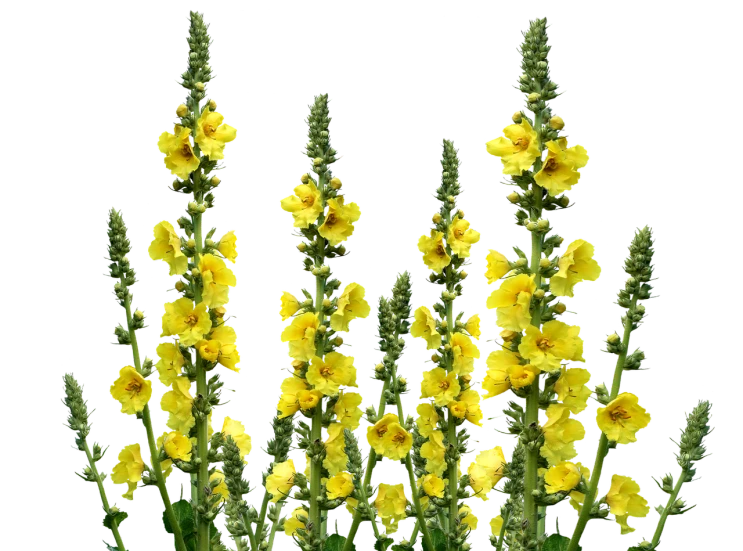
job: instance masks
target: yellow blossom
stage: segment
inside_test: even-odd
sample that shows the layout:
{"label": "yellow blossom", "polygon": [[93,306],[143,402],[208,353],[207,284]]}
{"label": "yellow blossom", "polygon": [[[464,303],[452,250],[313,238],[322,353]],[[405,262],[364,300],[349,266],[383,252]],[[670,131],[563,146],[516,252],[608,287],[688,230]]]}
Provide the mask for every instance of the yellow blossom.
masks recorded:
{"label": "yellow blossom", "polygon": [[438,367],[423,373],[423,380],[421,386],[421,398],[433,398],[437,406],[444,406],[456,399],[460,392],[460,385],[457,378],[457,374],[453,372],[448,373],[442,368]]}
{"label": "yellow blossom", "polygon": [[523,171],[529,170],[535,161],[541,154],[538,137],[536,133],[528,121],[524,117],[520,124],[513,124],[506,127],[503,131],[506,136],[489,141],[486,145],[488,153],[500,157],[504,166],[503,174],[520,176]]}
{"label": "yellow blossom", "polygon": [[447,468],[445,457],[446,448],[443,441],[445,437],[441,431],[433,431],[430,435],[428,441],[421,446],[420,453],[421,457],[426,459],[426,463],[425,468],[427,472],[441,476]]}
{"label": "yellow blossom", "polygon": [[505,349],[491,352],[486,361],[488,369],[482,384],[483,389],[488,392],[482,396],[486,399],[501,394],[511,388],[511,383],[508,374],[508,369],[512,366],[520,365],[520,357],[515,353]]}
{"label": "yellow blossom", "polygon": [[297,530],[300,529],[304,530],[309,517],[308,512],[302,507],[297,507],[286,520],[284,524],[284,531],[287,536],[292,536],[297,535],[298,538]]}
{"label": "yellow blossom", "polygon": [[526,364],[524,365],[518,364],[507,367],[507,376],[511,386],[514,388],[522,388],[531,385],[534,381],[539,373],[539,369],[530,364]]}
{"label": "yellow blossom", "polygon": [[439,417],[433,405],[429,403],[418,404],[416,411],[419,415],[416,421],[420,435],[427,438],[436,428]]}
{"label": "yellow blossom", "polygon": [[200,259],[198,266],[201,275],[203,286],[203,302],[209,307],[217,307],[222,306],[229,301],[228,292],[228,286],[236,286],[236,279],[232,271],[227,267],[222,259],[211,254],[204,254]]}
{"label": "yellow blossom", "polygon": [[613,475],[610,489],[606,496],[606,502],[610,509],[610,512],[615,515],[616,522],[621,526],[621,534],[625,534],[635,531],[627,523],[628,516],[639,517],[645,517],[649,511],[648,502],[639,495],[640,488],[638,484],[628,477],[617,475]]}
{"label": "yellow blossom", "polygon": [[438,349],[441,345],[441,336],[436,330],[436,322],[428,308],[422,305],[415,311],[414,316],[415,320],[410,329],[412,337],[421,337],[425,339],[427,343],[427,349]]}
{"label": "yellow blossom", "polygon": [[650,424],[650,415],[639,405],[637,396],[630,393],[622,393],[605,407],[597,409],[597,424],[610,441],[615,441],[620,444],[625,444],[636,441],[636,432]]}
{"label": "yellow blossom", "polygon": [[182,345],[187,346],[194,345],[211,331],[212,323],[206,309],[206,304],[202,302],[195,307],[191,299],[181,298],[171,303],[165,303],[165,313],[162,319],[163,336],[177,335]]}
{"label": "yellow blossom", "polygon": [[174,130],[175,134],[165,132],[159,137],[158,145],[160,152],[166,155],[164,161],[167,168],[175,175],[184,180],[188,179],[191,172],[195,171],[199,166],[200,160],[194,153],[190,140],[191,129],[176,125]]}
{"label": "yellow blossom", "polygon": [[325,448],[326,454],[323,462],[323,466],[328,472],[331,477],[340,472],[346,471],[347,468],[348,458],[345,452],[345,441],[344,432],[345,428],[339,423],[331,423],[328,427],[328,438],[325,442]]}
{"label": "yellow blossom", "polygon": [[418,243],[419,251],[423,253],[423,260],[427,267],[437,273],[441,273],[446,266],[451,262],[451,258],[447,252],[443,241],[444,233],[432,230],[430,237],[425,236],[421,236]]}
{"label": "yellow blossom", "polygon": [[487,269],[484,276],[487,278],[488,284],[490,284],[498,280],[508,273],[511,269],[509,262],[506,257],[497,251],[491,249],[486,258],[487,264]]}
{"label": "yellow blossom", "polygon": [[420,484],[427,496],[431,497],[444,498],[445,483],[442,479],[434,474],[425,474],[420,480]]}
{"label": "yellow blossom", "polygon": [[530,307],[532,296],[536,288],[534,281],[534,275],[520,274],[503,281],[499,289],[493,292],[487,300],[487,308],[497,308],[497,323],[501,328],[514,331],[520,331],[528,327],[531,323]]}
{"label": "yellow blossom", "polygon": [[549,465],[555,465],[567,460],[571,459],[577,455],[574,446],[575,441],[583,439],[585,435],[584,427],[578,420],[570,419],[570,410],[562,404],[551,404],[546,412],[548,420],[543,426],[543,430],[545,441],[540,451],[541,456],[548,460]]}
{"label": "yellow blossom", "polygon": [[360,210],[356,203],[351,203],[345,206],[343,196],[340,196],[335,199],[328,199],[327,203],[328,209],[324,221],[318,228],[318,232],[322,237],[326,239],[331,246],[336,246],[347,239],[353,233],[354,229],[353,223],[357,221],[360,217]]}
{"label": "yellow blossom", "polygon": [[245,427],[240,421],[234,420],[229,417],[225,417],[221,432],[224,438],[231,436],[239,450],[241,459],[244,459],[250,452],[252,448],[252,441],[250,436],[245,431]]}
{"label": "yellow blossom", "polygon": [[142,411],[151,397],[151,382],[145,379],[131,366],[126,366],[120,370],[120,376],[109,389],[114,399],[118,400],[122,404],[121,413],[134,414]]}
{"label": "yellow blossom", "polygon": [[367,439],[369,443],[378,455],[386,457],[393,460],[399,460],[407,456],[412,446],[413,441],[412,436],[401,425],[397,415],[387,413],[375,424],[367,429]]}
{"label": "yellow blossom", "polygon": [[469,318],[465,324],[465,329],[469,335],[478,340],[481,334],[480,327],[480,319],[478,313]]}
{"label": "yellow blossom", "polygon": [[340,472],[329,479],[326,484],[327,496],[328,500],[341,499],[348,497],[354,491],[353,476],[347,472]]}
{"label": "yellow blossom", "polygon": [[525,359],[529,360],[531,365],[542,371],[552,372],[559,371],[562,360],[584,361],[581,355],[583,347],[582,339],[579,338],[580,326],[570,326],[560,321],[552,320],[544,324],[541,330],[537,327],[530,325],[525,329],[525,334],[519,346],[519,353]]}
{"label": "yellow blossom", "polygon": [[225,479],[224,475],[220,470],[216,470],[209,477],[210,482],[218,481],[216,485],[212,489],[213,494],[220,495],[220,502],[226,502],[229,498],[229,491]]}
{"label": "yellow blossom", "polygon": [[281,205],[282,209],[291,213],[294,219],[294,227],[303,228],[308,228],[310,224],[314,223],[319,215],[323,212],[323,207],[320,193],[314,182],[310,181],[308,183],[297,186],[294,190],[295,195],[287,197],[281,201]]}
{"label": "yellow blossom", "polygon": [[191,457],[192,444],[189,438],[177,431],[171,431],[173,432],[163,434],[161,438],[161,443],[157,444],[162,447],[169,458],[174,460],[189,461]]}
{"label": "yellow blossom", "polygon": [[113,469],[111,476],[111,480],[116,484],[128,483],[128,489],[126,493],[121,496],[126,499],[133,500],[133,493],[136,488],[139,481],[141,481],[144,470],[144,463],[142,459],[139,444],[134,444],[125,447],[118,456],[119,462]]}
{"label": "yellow blossom", "polygon": [[330,325],[333,330],[338,331],[349,331],[349,325],[350,321],[356,318],[366,318],[370,312],[370,306],[364,298],[365,294],[365,288],[355,283],[350,283],[344,290],[338,299],[336,311],[330,316]]}
{"label": "yellow blossom", "polygon": [[556,196],[565,191],[570,190],[573,185],[577,184],[580,177],[579,169],[585,167],[588,161],[587,151],[581,146],[567,147],[567,141],[564,137],[557,140],[550,141],[545,144],[548,151],[547,157],[541,168],[534,176],[535,182],[552,196]]}
{"label": "yellow blossom", "polygon": [[156,365],[159,375],[159,380],[167,386],[170,386],[182,372],[182,368],[185,362],[184,358],[180,351],[179,347],[177,343],[161,343],[156,350],[159,360]]}
{"label": "yellow blossom", "polygon": [[270,474],[266,479],[265,485],[266,491],[272,495],[271,502],[275,503],[287,496],[294,484],[294,477],[296,470],[292,459],[280,463],[274,464]]}
{"label": "yellow blossom", "polygon": [[563,296],[574,297],[573,288],[579,282],[586,280],[593,281],[597,280],[601,272],[601,268],[593,258],[594,248],[592,244],[580,239],[571,243],[558,262],[558,272],[550,278],[550,290],[557,296]]}
{"label": "yellow blossom", "polygon": [[315,356],[315,340],[316,332],[319,326],[319,321],[316,315],[310,311],[294,318],[289,326],[284,329],[281,336],[281,342],[289,342],[289,355],[293,358],[303,361],[309,361]]}
{"label": "yellow blossom", "polygon": [[284,418],[294,414],[301,409],[306,410],[313,408],[320,400],[323,394],[318,391],[310,389],[305,380],[295,376],[292,376],[285,379],[282,383],[281,388],[282,392],[277,409],[280,413],[279,417]]}
{"label": "yellow blossom", "polygon": [[338,394],[341,385],[350,386],[357,386],[356,381],[356,369],[353,365],[354,358],[345,356],[337,352],[331,352],[326,355],[324,359],[317,356],[313,357],[306,376],[308,382],[312,385],[314,389],[319,391],[326,395],[331,396]]}
{"label": "yellow blossom", "polygon": [[569,492],[579,484],[582,476],[579,464],[576,464],[568,461],[564,461],[549,468],[544,476],[545,486],[547,494],[553,494],[559,492]]}
{"label": "yellow blossom", "polygon": [[480,397],[476,390],[464,390],[455,401],[449,403],[449,408],[454,416],[461,419],[463,418],[472,423],[478,426],[482,426],[481,421],[483,416],[479,404]]}
{"label": "yellow blossom", "polygon": [[491,530],[491,534],[497,538],[499,537],[502,529],[503,523],[503,519],[501,515],[499,515],[490,520],[490,524]]}
{"label": "yellow blossom", "polygon": [[575,368],[567,369],[563,367],[561,375],[554,387],[558,399],[574,414],[579,413],[585,409],[587,405],[587,401],[591,394],[591,390],[585,385],[590,379],[590,373],[585,369]]}
{"label": "yellow blossom", "polygon": [[470,223],[457,215],[451,222],[447,238],[447,242],[453,253],[462,258],[469,257],[471,245],[478,242],[480,238],[479,232],[469,228]]}
{"label": "yellow blossom", "polygon": [[154,227],[154,238],[148,250],[151,259],[156,260],[163,260],[169,265],[170,269],[169,275],[180,275],[185,273],[188,268],[188,259],[181,250],[181,242],[172,225],[166,221],[162,221]]}
{"label": "yellow blossom", "polygon": [[471,508],[467,505],[462,505],[458,511],[459,515],[461,518],[461,524],[467,525],[470,531],[477,529],[478,519],[472,512]]}
{"label": "yellow blossom", "polygon": [[475,462],[470,465],[468,469],[468,474],[470,478],[470,485],[473,490],[475,495],[484,500],[488,500],[487,495],[497,484],[503,476],[506,462],[501,446],[497,446],[492,449],[481,452],[476,456]]}
{"label": "yellow blossom", "polygon": [[300,304],[297,298],[291,294],[287,292],[283,292],[281,299],[281,305],[280,314],[283,321],[293,316],[300,308]]}
{"label": "yellow blossom", "polygon": [[397,530],[397,525],[399,521],[405,518],[405,512],[407,500],[404,494],[403,484],[391,485],[381,483],[378,488],[377,495],[374,504],[378,514],[387,530],[387,533],[392,533]]}
{"label": "yellow blossom", "polygon": [[233,328],[222,324],[213,329],[209,336],[209,340],[204,339],[198,342],[196,346],[201,357],[209,362],[217,362],[231,370],[239,372],[239,368],[235,366],[241,360],[235,344],[236,340],[236,334]]}
{"label": "yellow blossom", "polygon": [[471,373],[474,369],[474,359],[479,358],[481,354],[469,337],[462,333],[452,333],[450,344],[453,355],[453,372],[460,376]]}
{"label": "yellow blossom", "polygon": [[[570,503],[573,508],[580,514],[585,498],[585,494],[581,493],[576,490],[574,490],[569,494],[570,498]],[[590,479],[590,470],[582,465],[581,463],[576,463],[584,481],[588,483]]]}
{"label": "yellow blossom", "polygon": [[334,406],[333,410],[339,423],[345,428],[352,430],[358,428],[360,419],[362,415],[362,410],[358,407],[362,402],[362,398],[360,394],[352,392],[346,393],[342,392]]}
{"label": "yellow blossom", "polygon": [[236,237],[233,231],[228,231],[219,241],[217,249],[225,258],[233,263],[235,263],[238,254],[236,250]]}
{"label": "yellow blossom", "polygon": [[184,434],[188,434],[190,429],[195,425],[195,420],[192,414],[193,397],[190,392],[191,383],[187,377],[177,377],[172,384],[172,390],[164,394],[161,400],[161,409],[170,413],[169,418],[167,422],[167,426]]}
{"label": "yellow blossom", "polygon": [[196,126],[195,142],[199,147],[202,153],[208,156],[210,160],[220,160],[224,158],[223,154],[224,148],[226,143],[234,140],[236,136],[236,129],[228,125],[222,123],[224,118],[220,113],[214,112],[207,106],[203,111],[197,121]]}

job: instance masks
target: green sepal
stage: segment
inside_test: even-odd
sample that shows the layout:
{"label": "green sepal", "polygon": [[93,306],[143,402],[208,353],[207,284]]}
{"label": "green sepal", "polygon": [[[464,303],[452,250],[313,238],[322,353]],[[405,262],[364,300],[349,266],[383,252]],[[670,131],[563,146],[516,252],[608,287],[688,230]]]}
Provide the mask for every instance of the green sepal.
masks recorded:
{"label": "green sepal", "polygon": [[107,550],[108,551],[127,551],[125,550],[121,550],[117,547],[116,546],[112,546],[108,544],[104,541],[105,546],[106,544]]}
{"label": "green sepal", "polygon": [[390,545],[394,543],[394,540],[385,536],[386,535],[380,535],[376,541],[374,547],[375,551],[386,551]]}
{"label": "green sepal", "polygon": [[127,512],[119,511],[113,514],[107,513],[103,520],[103,525],[109,529],[113,529],[113,524],[115,520],[117,526],[119,526],[128,516]]}

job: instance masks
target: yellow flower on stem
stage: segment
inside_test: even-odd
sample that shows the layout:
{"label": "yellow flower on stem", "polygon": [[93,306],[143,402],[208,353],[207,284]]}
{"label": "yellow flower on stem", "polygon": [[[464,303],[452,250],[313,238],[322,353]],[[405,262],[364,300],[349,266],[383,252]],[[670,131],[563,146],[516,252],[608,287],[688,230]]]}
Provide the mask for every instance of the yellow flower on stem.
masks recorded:
{"label": "yellow flower on stem", "polygon": [[239,372],[239,368],[235,365],[240,362],[240,357],[235,345],[236,341],[236,334],[233,328],[222,324],[213,329],[209,339],[219,342],[219,353],[216,361],[220,364],[235,372]]}
{"label": "yellow flower on stem", "polygon": [[163,260],[169,265],[170,269],[169,275],[180,275],[185,273],[188,268],[188,259],[181,250],[181,240],[170,223],[166,221],[162,221],[154,227],[154,238],[148,250],[151,260]]}
{"label": "yellow flower on stem", "polygon": [[497,325],[504,329],[515,331],[520,331],[527,328],[531,323],[531,317],[530,308],[532,296],[536,288],[533,275],[520,274],[503,281],[499,289],[493,292],[487,300],[486,304],[489,309],[497,308]]}
{"label": "yellow flower on stem", "polygon": [[206,308],[206,304],[202,302],[194,307],[193,300],[186,298],[181,298],[171,303],[165,303],[165,313],[162,319],[163,336],[177,335],[182,345],[190,346],[195,344],[211,331],[212,323]]}
{"label": "yellow flower on stem", "polygon": [[271,474],[266,479],[265,485],[266,491],[272,495],[271,502],[275,503],[289,495],[289,493],[294,484],[294,477],[296,470],[292,459],[280,463],[274,464],[271,470]]}
{"label": "yellow flower on stem", "polygon": [[340,196],[335,199],[328,199],[327,203],[328,211],[323,222],[318,228],[318,232],[322,237],[326,239],[331,246],[337,246],[353,234],[354,228],[353,223],[357,221],[360,217],[360,210],[356,203],[351,203],[345,206],[343,196]]}
{"label": "yellow flower on stem", "polygon": [[283,321],[293,316],[300,308],[300,304],[297,298],[291,294],[287,292],[283,292],[281,299],[281,304],[280,315]]}
{"label": "yellow flower on stem", "polygon": [[478,242],[480,238],[480,233],[470,228],[470,223],[457,215],[451,222],[447,238],[447,243],[450,247],[453,253],[462,258],[469,257],[471,245]]}
{"label": "yellow flower on stem", "polygon": [[362,415],[362,410],[358,407],[362,402],[362,398],[360,394],[352,392],[341,392],[340,396],[333,408],[337,420],[343,427],[352,430],[358,428],[360,419]]}
{"label": "yellow flower on stem", "polygon": [[576,368],[566,369],[563,366],[561,375],[554,387],[558,400],[562,402],[574,414],[579,413],[585,409],[587,405],[587,401],[591,394],[591,390],[585,385],[590,379],[590,373],[585,369]]}
{"label": "yellow flower on stem", "polygon": [[234,420],[229,417],[225,417],[221,433],[225,438],[228,436],[232,437],[239,450],[241,459],[244,459],[250,452],[252,448],[252,441],[250,436],[245,431],[245,427],[240,421]]}
{"label": "yellow flower on stem", "polygon": [[549,468],[544,476],[545,486],[547,494],[553,494],[559,492],[570,492],[580,483],[582,476],[580,468],[580,464],[576,464],[568,461],[564,461]]}
{"label": "yellow flower on stem", "polygon": [[332,329],[336,331],[349,331],[349,325],[350,321],[356,318],[366,318],[370,312],[370,306],[364,298],[365,294],[365,288],[356,283],[350,283],[344,290],[338,299],[336,311],[330,317],[330,324]]}
{"label": "yellow flower on stem", "polygon": [[539,369],[530,364],[521,365],[521,364],[508,366],[507,372],[507,376],[511,386],[514,388],[523,388],[532,384],[540,372]]}
{"label": "yellow flower on stem", "polygon": [[564,137],[557,140],[550,141],[545,144],[548,151],[547,157],[541,168],[534,176],[535,182],[552,196],[556,196],[563,192],[571,189],[573,185],[577,184],[580,177],[579,169],[585,167],[588,161],[587,151],[581,146],[567,147],[567,141]]}
{"label": "yellow flower on stem", "polygon": [[630,527],[627,523],[628,516],[639,517],[645,517],[649,511],[648,502],[639,495],[640,488],[638,484],[628,477],[613,474],[611,487],[606,496],[606,502],[610,509],[610,512],[615,515],[615,519],[621,528],[621,534],[626,534],[634,531],[636,529]]}
{"label": "yellow flower on stem", "polygon": [[570,410],[562,404],[551,404],[547,409],[546,413],[548,420],[543,426],[544,444],[540,450],[540,455],[546,459],[550,465],[556,465],[564,461],[574,458],[577,454],[574,445],[575,441],[583,439],[585,435],[585,430],[583,426],[578,420],[570,419]]}
{"label": "yellow flower on stem", "polygon": [[434,474],[425,474],[420,480],[420,484],[427,496],[431,497],[444,498],[445,485],[444,481],[439,477]]}
{"label": "yellow flower on stem", "polygon": [[478,426],[482,426],[481,421],[483,416],[479,405],[480,397],[476,390],[464,390],[455,401],[450,402],[448,406],[453,415],[458,418],[466,420]]}
{"label": "yellow flower on stem", "polygon": [[469,318],[465,324],[465,329],[470,336],[478,340],[481,334],[480,325],[480,319],[478,313]]}
{"label": "yellow flower on stem", "polygon": [[439,417],[433,405],[429,403],[418,404],[416,411],[419,415],[416,421],[420,435],[427,438],[436,428]]}
{"label": "yellow flower on stem", "polygon": [[[574,490],[569,494],[570,498],[570,503],[573,508],[580,514],[585,499],[585,495],[584,493]],[[585,483],[588,483],[590,480],[590,471],[587,467],[583,467],[581,463],[575,463],[579,470]]]}
{"label": "yellow flower on stem", "polygon": [[552,372],[559,371],[562,360],[584,361],[582,355],[583,343],[579,336],[580,326],[570,326],[560,321],[552,320],[544,324],[541,330],[537,327],[530,325],[525,329],[525,334],[519,346],[519,353],[525,359],[529,360],[531,365],[542,371]]}
{"label": "yellow flower on stem", "polygon": [[293,358],[303,361],[309,361],[315,356],[315,340],[316,332],[319,326],[319,321],[316,315],[310,311],[294,318],[289,326],[284,329],[281,336],[281,342],[289,342],[289,355]]}
{"label": "yellow flower on stem", "polygon": [[191,383],[188,377],[177,377],[172,384],[172,390],[164,394],[161,400],[161,409],[169,413],[169,418],[167,422],[167,426],[184,434],[188,434],[189,430],[195,425],[195,420],[192,414],[193,398],[190,392]]}
{"label": "yellow flower on stem", "polygon": [[550,291],[557,296],[564,296],[573,297],[574,286],[579,282],[586,280],[593,281],[597,280],[601,272],[601,268],[593,258],[595,248],[589,243],[580,239],[571,243],[558,262],[558,272],[550,278]]}
{"label": "yellow flower on stem", "polygon": [[177,343],[161,343],[156,350],[159,360],[156,365],[159,375],[159,380],[167,386],[170,386],[182,372],[182,368],[185,363],[185,359],[181,353]]}
{"label": "yellow flower on stem", "polygon": [[415,320],[410,329],[412,337],[421,337],[425,339],[427,343],[427,349],[438,349],[441,345],[441,336],[436,330],[436,322],[430,311],[427,307],[421,306],[415,311],[414,316]]}
{"label": "yellow flower on stem", "polygon": [[494,250],[490,250],[490,251],[486,258],[487,264],[487,269],[485,275],[489,285],[490,284],[498,280],[511,271],[511,268],[508,259],[500,253]]}
{"label": "yellow flower on stem", "polygon": [[225,258],[233,263],[235,263],[238,254],[236,250],[236,237],[233,231],[228,231],[218,242],[217,249]]}
{"label": "yellow flower on stem", "polygon": [[326,454],[323,462],[323,466],[328,472],[331,477],[347,469],[348,458],[345,452],[345,441],[344,432],[345,428],[339,423],[333,422],[328,427],[328,438],[325,442],[325,448]]}
{"label": "yellow flower on stem", "polygon": [[429,436],[429,440],[421,446],[420,453],[421,457],[426,459],[425,468],[427,472],[441,476],[445,471],[447,467],[445,456],[446,448],[443,441],[445,437],[441,431],[433,431]]}
{"label": "yellow flower on stem", "polygon": [[469,337],[462,333],[452,333],[450,345],[453,356],[453,372],[460,376],[471,373],[474,369],[474,359],[479,358],[481,354]]}
{"label": "yellow flower on stem", "polygon": [[210,483],[214,483],[216,480],[217,484],[212,488],[212,493],[220,496],[220,502],[226,502],[229,498],[229,491],[225,479],[224,475],[220,470],[216,470],[209,476]]}
{"label": "yellow flower on stem", "polygon": [[296,530],[300,529],[305,530],[309,515],[307,511],[304,507],[297,507],[285,521],[284,526],[284,531],[287,536],[295,536],[300,537]]}
{"label": "yellow flower on stem", "polygon": [[343,499],[349,496],[354,491],[353,476],[347,472],[341,472],[329,478],[326,484],[327,498],[330,500],[339,499]]}
{"label": "yellow flower on stem", "polygon": [[458,512],[461,519],[461,524],[467,525],[470,531],[477,529],[478,519],[472,512],[471,508],[467,505],[463,505],[459,508]]}
{"label": "yellow flower on stem", "polygon": [[445,267],[450,264],[451,258],[447,252],[443,241],[444,233],[432,230],[431,231],[430,237],[425,236],[421,236],[418,243],[418,250],[423,253],[423,260],[427,267],[437,273],[441,273]]}
{"label": "yellow flower on stem", "polygon": [[118,456],[119,462],[113,469],[111,476],[111,480],[116,484],[128,483],[128,489],[126,493],[121,496],[126,499],[133,500],[133,492],[137,487],[137,483],[141,481],[145,466],[141,456],[140,448],[140,444],[133,444],[125,447]]}
{"label": "yellow flower on stem", "polygon": [[294,220],[294,227],[303,228],[308,228],[310,224],[314,223],[319,215],[323,212],[323,207],[320,193],[314,182],[310,181],[308,183],[297,186],[294,190],[295,195],[287,197],[281,201],[281,208],[286,211],[292,213]]}
{"label": "yellow flower on stem", "polygon": [[192,172],[199,168],[200,160],[195,154],[191,145],[190,138],[191,129],[175,125],[174,134],[165,132],[159,137],[158,145],[160,152],[166,155],[164,161],[167,168],[175,175],[184,180],[187,180]]}
{"label": "yellow flower on stem", "polygon": [[119,401],[122,405],[121,412],[128,414],[134,414],[143,411],[151,396],[151,382],[145,379],[131,366],[126,366],[120,370],[120,376],[110,388],[110,392],[113,398]]}
{"label": "yellow flower on stem", "polygon": [[198,266],[203,285],[203,293],[202,298],[204,303],[210,307],[217,307],[222,306],[229,301],[228,292],[228,286],[236,286],[236,279],[233,273],[226,265],[222,259],[211,254],[204,254],[200,259]]}
{"label": "yellow flower on stem", "polygon": [[423,373],[423,380],[421,386],[421,398],[433,398],[437,406],[444,406],[456,399],[460,392],[460,385],[457,378],[457,374],[453,372],[448,373],[442,368],[438,367]]}
{"label": "yellow flower on stem", "polygon": [[524,118],[521,123],[507,126],[503,131],[506,136],[489,141],[486,145],[488,153],[500,157],[504,166],[503,174],[520,176],[524,170],[529,170],[535,161],[541,154],[538,137],[536,133],[528,121]]}
{"label": "yellow flower on stem", "polygon": [[162,446],[162,447],[169,458],[174,460],[189,461],[191,457],[192,444],[190,439],[178,431],[171,431],[173,432],[163,434],[158,443],[158,447]]}
{"label": "yellow flower on stem", "polygon": [[391,485],[381,483],[378,488],[377,495],[374,504],[378,515],[382,520],[388,534],[396,531],[398,522],[406,517],[405,511],[407,504],[407,500],[404,494],[404,489],[403,484]]}
{"label": "yellow flower on stem", "polygon": [[307,382],[303,379],[295,376],[292,376],[285,379],[282,383],[281,388],[282,392],[277,409],[280,413],[279,418],[284,418],[294,414],[301,409],[306,410],[315,407],[322,397],[322,393],[318,391],[309,389]]}
{"label": "yellow flower on stem", "polygon": [[470,485],[475,495],[484,500],[488,500],[487,494],[494,488],[503,476],[506,462],[501,446],[496,446],[493,449],[481,452],[477,455],[475,461],[468,467],[468,473],[470,480]]}
{"label": "yellow flower on stem", "polygon": [[413,441],[412,436],[401,425],[397,415],[393,414],[386,414],[372,426],[367,429],[367,440],[377,454],[395,460],[399,460],[407,456],[412,446]]}
{"label": "yellow flower on stem", "polygon": [[211,112],[208,105],[203,111],[197,121],[196,126],[195,142],[199,147],[202,153],[206,155],[212,160],[220,160],[224,158],[223,154],[224,148],[226,143],[234,140],[236,136],[236,129],[226,124],[222,124],[224,118],[219,112]]}
{"label": "yellow flower on stem", "polygon": [[312,385],[314,389],[321,392],[325,395],[332,396],[337,395],[341,385],[350,386],[357,386],[356,381],[356,369],[353,365],[354,358],[345,356],[337,352],[331,352],[326,355],[324,359],[317,356],[313,357],[306,376],[308,382]]}
{"label": "yellow flower on stem", "polygon": [[487,393],[482,396],[485,398],[490,398],[501,394],[511,388],[511,383],[508,374],[509,367],[520,365],[521,358],[515,353],[508,350],[504,349],[492,352],[485,361],[488,368],[485,379],[483,380],[482,387]]}
{"label": "yellow flower on stem", "polygon": [[636,441],[636,433],[649,424],[651,418],[644,408],[639,405],[637,396],[630,393],[622,393],[604,407],[597,410],[597,424],[610,441],[614,441],[620,444],[625,444]]}

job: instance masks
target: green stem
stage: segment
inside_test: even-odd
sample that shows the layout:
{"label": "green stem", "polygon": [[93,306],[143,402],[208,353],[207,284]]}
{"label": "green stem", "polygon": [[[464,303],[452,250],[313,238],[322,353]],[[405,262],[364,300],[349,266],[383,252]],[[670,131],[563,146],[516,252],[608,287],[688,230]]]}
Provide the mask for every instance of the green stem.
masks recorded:
{"label": "green stem", "polygon": [[[583,533],[590,518],[590,514],[597,494],[599,481],[601,476],[604,461],[609,449],[609,440],[602,432],[600,438],[594,466],[579,518],[570,541],[568,551],[577,551]],[[632,329],[632,322],[626,317],[622,342],[622,349],[617,359],[610,397],[610,401],[615,399],[619,392],[623,370],[629,347],[630,336]],[[634,310],[638,300],[638,294],[633,294],[628,312]]]}
{"label": "green stem", "polygon": [[268,505],[270,498],[268,492],[266,491],[263,498],[260,512],[258,516],[258,520],[256,524],[256,529],[254,537],[253,535],[254,545],[254,550],[257,551],[259,542],[262,542],[262,536]]}
{"label": "green stem", "polygon": [[510,515],[510,510],[508,510],[503,518],[503,520],[498,539],[496,547],[496,551],[502,551],[503,544],[505,536],[506,530]]}
{"label": "green stem", "polygon": [[[96,464],[88,447],[87,440],[83,438],[82,440],[85,453],[87,457],[89,465],[94,476],[100,495],[104,510],[108,516],[112,513],[110,509],[102,479],[97,469]],[[119,531],[117,521],[112,519],[110,528],[116,542],[117,546],[120,551],[126,551],[121,537]]]}
{"label": "green stem", "polygon": [[[156,482],[165,508],[165,513],[172,528],[177,551],[186,551],[186,547],[180,527],[175,516],[166,486],[159,458],[159,451],[157,447],[152,426],[149,406],[147,403],[142,412],[142,420],[146,430],[153,471],[155,475]],[[141,362],[137,339],[131,312],[131,294],[127,293],[124,303],[128,328],[130,336],[133,359],[136,370],[141,373]],[[126,286],[122,277],[121,279],[122,286]]]}
{"label": "green stem", "polygon": [[273,544],[279,521],[282,508],[285,502],[281,501],[277,503],[275,513],[275,520],[272,521],[272,524],[269,537],[267,551],[272,551]]}
{"label": "green stem", "polygon": [[678,495],[683,484],[686,480],[688,476],[688,471],[683,468],[681,474],[670,496],[666,506],[660,516],[657,527],[652,540],[652,549],[655,549],[660,542],[660,538],[662,534],[669,512],[674,505],[678,497]]}
{"label": "green stem", "polygon": [[[458,487],[457,466],[456,462],[452,462],[448,467],[448,473],[450,502],[447,529],[453,529],[457,526],[454,520],[458,515]],[[456,418],[450,410],[447,413],[447,440],[450,446],[458,447],[458,439],[456,427]],[[453,309],[453,299],[446,302],[445,308],[447,325],[447,343],[451,343],[454,328]],[[449,371],[454,370],[453,361],[453,352],[451,352]],[[452,540],[450,537],[448,547],[450,550]],[[452,292],[449,288],[452,285],[447,285],[447,291]],[[448,266],[447,270],[452,269]]]}
{"label": "green stem", "polygon": [[251,551],[258,551],[258,546],[255,534],[253,531],[252,524],[246,512],[243,515],[243,521],[247,531],[250,544]]}
{"label": "green stem", "polygon": [[419,530],[420,526],[420,521],[418,520],[417,519],[410,537],[408,541],[410,542],[411,546],[414,546]]}

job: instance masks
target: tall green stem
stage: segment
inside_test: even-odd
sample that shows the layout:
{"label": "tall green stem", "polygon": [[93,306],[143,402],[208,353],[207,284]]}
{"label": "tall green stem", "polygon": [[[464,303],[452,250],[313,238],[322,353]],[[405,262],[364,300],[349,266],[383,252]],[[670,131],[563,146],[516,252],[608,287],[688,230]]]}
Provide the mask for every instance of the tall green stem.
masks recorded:
{"label": "tall green stem", "polygon": [[496,551],[502,551],[506,530],[510,515],[510,510],[505,515],[502,520],[502,525],[499,534],[496,547]]}
{"label": "tall green stem", "polygon": [[281,511],[285,502],[282,501],[277,503],[275,513],[275,518],[272,522],[268,543],[267,551],[272,551],[275,534],[277,530]]}
{"label": "tall green stem", "polygon": [[688,471],[684,468],[670,496],[666,506],[660,516],[657,527],[652,540],[652,549],[656,549],[657,545],[660,543],[660,539],[668,516],[678,497],[678,495],[683,484],[687,479],[688,475]]}
{"label": "tall green stem", "polygon": [[[609,440],[602,432],[600,438],[593,469],[581,512],[567,551],[577,551],[580,540],[588,522],[597,493],[604,460],[609,450]],[[610,401],[615,399],[619,392],[624,367],[629,347],[630,336],[632,329],[632,323],[628,316],[626,317],[622,342],[622,349],[617,359],[610,396]],[[632,297],[628,313],[635,309],[639,296],[635,293]]]}
{"label": "tall green stem", "polygon": [[[97,469],[96,464],[90,451],[86,440],[82,439],[84,450],[87,457],[90,468],[94,476],[99,492],[104,509],[107,515],[111,515],[111,512],[102,479]],[[112,519],[110,528],[116,542],[117,546],[120,551],[126,551],[118,528],[118,524],[116,520]]]}

